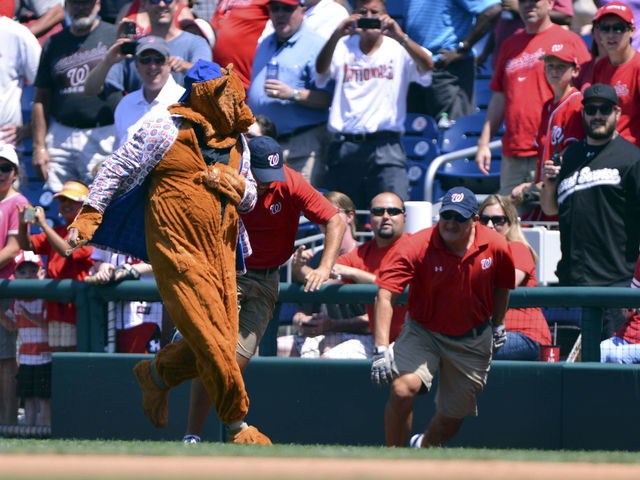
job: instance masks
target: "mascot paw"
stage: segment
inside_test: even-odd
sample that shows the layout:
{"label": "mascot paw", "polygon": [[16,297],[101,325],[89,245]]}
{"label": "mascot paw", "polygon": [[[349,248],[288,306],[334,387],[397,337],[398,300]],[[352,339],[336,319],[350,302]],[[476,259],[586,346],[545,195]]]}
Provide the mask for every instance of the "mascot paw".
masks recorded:
{"label": "mascot paw", "polygon": [[272,443],[270,439],[256,428],[252,426],[248,426],[239,432],[234,434],[228,434],[227,440],[232,443],[241,444],[268,445],[271,445]]}

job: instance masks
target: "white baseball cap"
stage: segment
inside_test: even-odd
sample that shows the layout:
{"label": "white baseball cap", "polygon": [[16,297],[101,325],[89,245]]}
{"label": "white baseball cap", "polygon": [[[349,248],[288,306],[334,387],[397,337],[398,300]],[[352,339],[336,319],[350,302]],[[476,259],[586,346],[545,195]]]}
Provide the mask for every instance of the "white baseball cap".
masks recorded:
{"label": "white baseball cap", "polygon": [[0,143],[0,158],[6,159],[12,163],[17,167],[19,167],[19,162],[17,154],[13,145],[5,143]]}

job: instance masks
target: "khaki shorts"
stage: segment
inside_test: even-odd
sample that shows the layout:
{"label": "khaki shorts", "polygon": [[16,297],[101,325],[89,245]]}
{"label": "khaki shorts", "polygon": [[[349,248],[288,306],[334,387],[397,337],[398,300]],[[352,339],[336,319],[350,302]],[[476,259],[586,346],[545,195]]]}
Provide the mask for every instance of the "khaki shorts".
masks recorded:
{"label": "khaki shorts", "polygon": [[522,183],[535,181],[537,166],[537,156],[515,157],[503,156],[501,161],[500,178],[500,185],[499,194],[505,196],[510,195],[515,187]]}
{"label": "khaki shorts", "polygon": [[249,359],[254,355],[265,331],[273,315],[273,310],[278,299],[280,274],[278,268],[272,271],[247,269],[246,274],[237,276],[239,316],[239,333],[236,351],[239,355]]}
{"label": "khaki shorts", "polygon": [[49,345],[52,347],[71,347],[76,346],[77,342],[76,329],[76,325],[64,322],[54,321],[50,321],[48,324],[48,333]]}
{"label": "khaki shorts", "polygon": [[407,320],[393,347],[396,366],[400,374],[412,373],[418,376],[427,389],[431,389],[433,379],[440,370],[439,386],[435,400],[437,411],[446,417],[457,418],[477,415],[477,398],[485,386],[490,366],[492,347],[492,328],[486,328],[478,337],[453,338],[427,330],[411,320]]}

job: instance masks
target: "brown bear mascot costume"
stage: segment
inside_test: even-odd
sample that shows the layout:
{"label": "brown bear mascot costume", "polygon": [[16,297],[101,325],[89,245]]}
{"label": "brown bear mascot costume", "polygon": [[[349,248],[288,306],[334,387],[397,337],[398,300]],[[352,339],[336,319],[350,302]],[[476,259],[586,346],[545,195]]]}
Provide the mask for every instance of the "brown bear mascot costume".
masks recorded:
{"label": "brown bear mascot costume", "polygon": [[[70,226],[69,242],[73,248],[88,242],[145,258],[146,253],[151,262],[161,297],[174,323],[185,338],[163,348],[153,360],[142,360],[133,369],[142,392],[144,413],[155,427],[164,427],[168,422],[168,389],[199,376],[215,405],[220,420],[227,425],[228,440],[235,443],[270,444],[269,438],[243,421],[248,412],[249,401],[235,355],[238,332],[236,265],[239,214],[252,209],[255,204],[255,182],[251,175],[246,144],[242,136],[255,119],[244,102],[245,94],[241,81],[230,68],[220,68],[216,63],[199,61],[190,69],[185,79],[186,92],[180,103],[170,106],[165,116],[146,121],[141,129],[101,167],[81,212]],[[130,215],[137,207],[125,207],[121,213],[109,214],[110,206],[125,198],[132,198],[141,212],[138,222]],[[139,225],[138,243],[144,243],[143,252],[117,244]],[[106,228],[108,217],[115,220]]]}

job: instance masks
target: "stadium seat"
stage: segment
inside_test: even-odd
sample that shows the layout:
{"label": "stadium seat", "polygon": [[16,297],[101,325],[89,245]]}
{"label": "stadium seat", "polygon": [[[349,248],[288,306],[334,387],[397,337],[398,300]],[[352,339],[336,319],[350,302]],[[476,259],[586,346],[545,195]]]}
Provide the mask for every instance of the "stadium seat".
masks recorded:
{"label": "stadium seat", "polygon": [[490,101],[493,95],[493,91],[489,87],[490,83],[490,79],[477,79],[475,83],[475,102],[478,112],[482,111],[484,115],[484,112],[488,107]]}
{"label": "stadium seat", "polygon": [[425,114],[411,113],[407,113],[405,121],[405,135],[412,136],[419,136],[431,139],[438,139],[440,134],[437,124],[434,118]]}
{"label": "stadium seat", "polygon": [[439,154],[439,150],[437,140],[419,137],[403,136],[402,141],[407,157],[414,160],[424,161],[428,163],[432,160]]}
{"label": "stadium seat", "polygon": [[[470,147],[476,145],[482,129],[485,119],[485,113],[483,112],[459,118],[451,127],[443,132],[440,144],[440,149],[442,153],[446,153]],[[499,138],[503,133],[503,128],[501,128],[495,139]]]}
{"label": "stadium seat", "polygon": [[436,178],[440,181],[441,188],[445,191],[456,186],[463,186],[478,194],[489,194],[497,192],[499,188],[500,174],[500,161],[495,160],[491,162],[490,174],[486,175],[480,172],[474,160],[466,158],[447,162],[440,168],[436,174]]}

